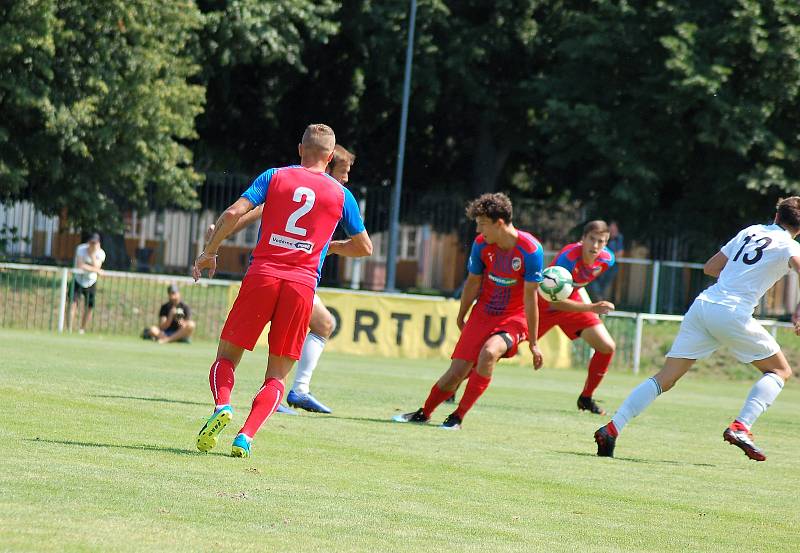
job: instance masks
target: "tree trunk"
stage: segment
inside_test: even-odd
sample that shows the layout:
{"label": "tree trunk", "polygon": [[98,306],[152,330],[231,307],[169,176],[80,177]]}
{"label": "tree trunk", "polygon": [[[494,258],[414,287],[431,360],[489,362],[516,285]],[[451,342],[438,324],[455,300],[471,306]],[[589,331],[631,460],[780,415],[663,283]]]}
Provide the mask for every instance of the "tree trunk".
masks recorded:
{"label": "tree trunk", "polygon": [[473,175],[472,190],[475,195],[495,191],[497,187],[497,180],[507,162],[511,148],[507,145],[498,145],[493,133],[491,115],[485,112],[481,117],[477,132],[475,153],[473,159]]}

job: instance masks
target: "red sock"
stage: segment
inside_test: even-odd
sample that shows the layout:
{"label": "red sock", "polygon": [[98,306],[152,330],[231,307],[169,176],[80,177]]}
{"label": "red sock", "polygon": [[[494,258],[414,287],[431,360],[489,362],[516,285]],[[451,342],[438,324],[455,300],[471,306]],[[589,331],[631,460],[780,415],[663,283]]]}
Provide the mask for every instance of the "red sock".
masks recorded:
{"label": "red sock", "polygon": [[443,390],[439,388],[438,384],[434,384],[423,406],[423,412],[426,417],[430,417],[436,408],[453,394],[453,392]]}
{"label": "red sock", "polygon": [[491,381],[491,377],[487,377],[480,375],[477,371],[473,370],[469,378],[467,385],[455,413],[463,419],[467,413],[488,387]]}
{"label": "red sock", "polygon": [[253,400],[250,413],[243,426],[239,432],[244,434],[251,438],[254,437],[257,432],[263,424],[276,410],[283,396],[285,389],[284,385],[281,381],[274,378],[268,378]]}
{"label": "red sock", "polygon": [[223,358],[219,358],[212,364],[209,375],[209,381],[214,401],[216,406],[229,405],[230,401],[231,392],[234,385],[234,365],[230,360]]}
{"label": "red sock", "polygon": [[609,434],[610,435],[615,438],[619,436],[619,432],[613,422],[614,421],[609,421],[609,422],[606,426],[606,428]]}
{"label": "red sock", "polygon": [[591,397],[607,372],[612,358],[614,354],[610,353],[595,352],[589,363],[588,369],[588,373],[584,388],[580,396]]}

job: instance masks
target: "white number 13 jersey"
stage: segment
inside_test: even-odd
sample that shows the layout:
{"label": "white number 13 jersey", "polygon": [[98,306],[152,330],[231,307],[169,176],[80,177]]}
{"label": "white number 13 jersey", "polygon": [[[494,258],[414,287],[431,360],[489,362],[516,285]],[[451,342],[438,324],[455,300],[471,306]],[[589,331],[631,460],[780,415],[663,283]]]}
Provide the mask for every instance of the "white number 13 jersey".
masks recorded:
{"label": "white number 13 jersey", "polygon": [[800,244],[794,240],[788,232],[775,224],[770,225],[752,225],[739,232],[735,237],[722,247],[721,251],[728,259],[716,283],[701,293],[697,299],[734,308],[738,311],[751,314],[763,296],[777,281],[789,272],[789,258],[800,255]]}

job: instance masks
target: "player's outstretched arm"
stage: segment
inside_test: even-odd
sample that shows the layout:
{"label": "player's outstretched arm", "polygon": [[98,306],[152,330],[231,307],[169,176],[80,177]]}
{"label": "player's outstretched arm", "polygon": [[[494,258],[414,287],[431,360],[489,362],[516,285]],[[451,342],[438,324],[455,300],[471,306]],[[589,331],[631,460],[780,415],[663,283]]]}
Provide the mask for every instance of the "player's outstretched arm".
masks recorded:
{"label": "player's outstretched arm", "polygon": [[533,356],[534,368],[536,370],[540,369],[543,365],[543,357],[537,342],[539,316],[537,290],[539,286],[539,282],[530,282],[526,281],[524,284],[524,306],[526,318],[528,326],[529,342],[530,349]]}
{"label": "player's outstretched arm", "polygon": [[371,256],[373,249],[372,241],[365,230],[345,240],[336,240],[330,242],[328,252],[329,255],[333,254],[348,257],[360,257]]}
{"label": "player's outstretched arm", "polygon": [[241,217],[253,209],[254,205],[245,197],[240,198],[220,215],[210,236],[205,246],[203,252],[196,258],[192,271],[192,275],[196,282],[201,277],[203,269],[208,269],[209,277],[213,277],[216,269],[216,260],[218,248],[222,242],[231,232]]}
{"label": "player's outstretched arm", "polygon": [[704,265],[703,270],[706,275],[717,278],[724,268],[728,260],[728,257],[720,251],[710,258]]}
{"label": "player's outstretched arm", "polygon": [[614,310],[615,308],[614,304],[606,300],[590,303],[585,303],[569,299],[556,302],[551,302],[550,306],[559,311],[572,312],[593,312],[599,314],[606,314]]}

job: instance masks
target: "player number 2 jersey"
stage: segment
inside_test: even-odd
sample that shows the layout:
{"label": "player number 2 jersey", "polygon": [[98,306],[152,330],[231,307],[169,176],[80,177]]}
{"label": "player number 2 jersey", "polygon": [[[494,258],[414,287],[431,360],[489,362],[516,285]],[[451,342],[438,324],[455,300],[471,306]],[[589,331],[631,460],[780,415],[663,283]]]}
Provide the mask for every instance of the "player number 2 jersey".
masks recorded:
{"label": "player number 2 jersey", "polygon": [[542,282],[543,248],[533,236],[523,231],[518,231],[519,235],[515,246],[509,250],[503,250],[495,244],[487,244],[482,234],[478,236],[473,243],[467,269],[471,274],[483,275],[481,291],[477,303],[473,309],[484,315],[501,316],[524,312],[524,282]]}
{"label": "player number 2 jersey", "polygon": [[699,300],[731,307],[740,312],[751,314],[765,293],[781,278],[789,272],[789,258],[800,255],[800,244],[794,240],[788,232],[776,224],[766,225],[751,225],[739,232],[735,237],[722,247],[721,251],[728,259],[716,283],[702,292],[698,297]]}
{"label": "player number 2 jersey", "polygon": [[300,165],[270,169],[258,176],[242,196],[256,206],[264,204],[259,238],[248,273],[263,274],[306,285],[315,288],[319,280],[321,268],[334,231],[340,220],[346,233],[351,236],[365,230],[356,201],[351,192],[326,173],[313,172]]}

